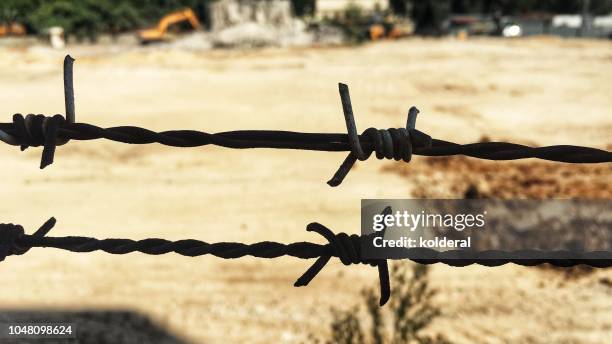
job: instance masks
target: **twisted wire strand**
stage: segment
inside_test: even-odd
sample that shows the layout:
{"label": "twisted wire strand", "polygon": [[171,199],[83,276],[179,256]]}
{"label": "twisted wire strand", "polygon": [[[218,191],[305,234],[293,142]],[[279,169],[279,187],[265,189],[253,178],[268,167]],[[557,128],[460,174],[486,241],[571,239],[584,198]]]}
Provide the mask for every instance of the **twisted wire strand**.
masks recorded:
{"label": "twisted wire strand", "polygon": [[[243,130],[213,133],[191,130],[176,130],[157,132],[134,126],[123,126],[104,128],[84,123],[64,123],[57,129],[57,138],[64,140],[88,140],[103,139],[130,144],[147,144],[156,143],[176,147],[196,147],[210,145],[239,149],[258,148],[296,149],[316,151],[338,152],[352,150],[346,134],[306,133],[286,131],[254,130]],[[570,163],[587,163],[612,162],[612,152],[596,148],[568,145],[560,145],[540,147],[532,147],[515,143],[497,142],[486,142],[467,144],[461,144],[435,139],[431,139],[431,146],[426,147],[419,141],[411,142],[414,154],[424,156],[464,155],[489,160],[509,160],[531,158]],[[375,143],[369,135],[363,134],[358,136],[362,146],[372,151],[383,148]],[[16,137],[20,137],[15,127],[20,124],[8,123],[0,123],[0,130]],[[28,144],[28,146],[41,146],[44,142]],[[415,135],[421,135],[420,131],[414,130]]]}
{"label": "twisted wire strand", "polygon": [[66,118],[60,115],[49,116],[30,114],[26,116],[15,114],[12,123],[0,123],[0,140],[8,144],[19,146],[23,150],[29,147],[43,146],[40,168],[44,168],[53,162],[56,146],[63,145],[72,140],[89,140],[104,139],[129,144],[150,144],[155,143],[176,147],[195,147],[213,145],[236,149],[264,148],[305,150],[335,152],[346,151],[350,152],[328,183],[331,186],[339,186],[355,162],[367,160],[374,152],[377,159],[391,159],[409,162],[413,154],[427,156],[464,155],[480,159],[495,160],[510,160],[531,158],[570,163],[599,163],[612,162],[612,152],[594,148],[569,145],[561,145],[542,147],[531,147],[518,144],[502,142],[489,142],[466,144],[461,144],[435,139],[415,129],[416,117],[419,111],[414,107],[410,107],[406,127],[384,129],[368,128],[362,134],[358,135],[348,88],[346,84],[339,84],[339,91],[347,130],[347,134],[322,133],[306,133],[287,131],[259,130],[242,130],[214,133],[192,130],[174,130],[158,132],[135,126],[123,126],[104,128],[85,123],[75,123],[75,116],[73,74],[73,58],[67,55],[64,61],[64,88],[66,112]]}
{"label": "twisted wire strand", "polygon": [[[139,240],[123,239],[100,239],[79,236],[53,237],[45,236],[55,225],[55,219],[51,218],[32,235],[25,234],[22,226],[11,224],[0,224],[0,262],[10,255],[22,255],[32,248],[37,247],[55,248],[75,252],[85,252],[102,251],[112,254],[125,254],[136,252],[152,255],[175,253],[190,257],[210,255],[225,259],[235,259],[247,256],[270,259],[285,256],[289,256],[302,259],[317,259],[314,263],[293,285],[297,287],[308,285],[325,266],[332,257],[337,257],[344,265],[365,264],[378,268],[380,288],[380,306],[384,305],[389,299],[391,292],[387,259],[365,259],[362,253],[362,244],[367,240],[371,240],[372,236],[349,235],[345,233],[334,234],[330,229],[316,222],[309,224],[306,229],[319,234],[327,240],[326,245],[308,242],[296,242],[287,244],[269,241],[265,241],[249,244],[230,242],[209,243],[193,239],[173,241],[156,238]],[[426,264],[443,263],[452,266],[465,266],[475,264],[491,267],[512,263],[524,266],[533,266],[547,263],[554,266],[565,267],[584,265],[599,268],[608,268],[612,266],[612,251],[596,251],[580,253],[565,251],[539,251],[535,250],[509,251],[494,250],[475,252],[459,250],[444,251],[440,252],[429,248],[414,248],[407,251],[416,258],[409,258],[417,263]],[[526,259],[517,258],[517,255],[528,253],[530,258]],[[386,208],[382,214],[389,214],[392,209]],[[376,235],[385,235],[383,231]]]}
{"label": "twisted wire strand", "polygon": [[[104,128],[84,123],[68,123],[59,115],[51,116],[52,122],[42,115],[29,115],[31,120],[25,121],[21,115],[17,114],[13,123],[0,123],[0,130],[16,138],[23,149],[32,146],[44,146],[41,169],[52,163],[57,141],[105,139],[128,144],[147,144],[156,143],[176,147],[195,147],[211,145],[237,149],[264,148],[305,150],[334,152],[347,151],[351,152],[329,183],[332,187],[340,184],[358,158],[352,151],[349,134],[306,133],[286,131],[254,130],[245,130],[211,133],[192,130],[176,130],[156,132],[141,127],[127,126]],[[541,147],[531,147],[519,144],[502,142],[487,142],[467,144],[461,144],[430,138],[425,134],[415,129],[392,128],[384,130],[370,128],[357,137],[365,153],[365,161],[374,151],[377,158],[410,161],[411,155],[436,156],[464,155],[476,158],[490,160],[512,160],[530,158],[569,163],[601,163],[612,162],[612,152],[594,148],[569,145],[561,145]]]}

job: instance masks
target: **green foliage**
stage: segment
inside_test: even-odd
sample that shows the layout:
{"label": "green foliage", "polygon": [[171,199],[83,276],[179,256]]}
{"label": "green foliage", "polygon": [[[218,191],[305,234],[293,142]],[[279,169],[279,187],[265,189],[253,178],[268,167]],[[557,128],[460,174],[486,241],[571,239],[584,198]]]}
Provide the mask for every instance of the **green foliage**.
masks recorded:
{"label": "green foliage", "polygon": [[369,38],[369,34],[368,30],[369,26],[369,16],[364,13],[361,7],[351,3],[338,15],[335,17],[330,19],[326,19],[326,23],[336,27],[342,30],[346,39],[350,43],[361,43],[365,41]]}
{"label": "green foliage", "polygon": [[390,0],[389,3],[391,8],[394,13],[402,16],[406,16],[409,15],[409,11],[411,8],[411,1],[407,0]]}
{"label": "green foliage", "polygon": [[[62,26],[68,35],[93,39],[101,33],[117,33],[153,25],[164,15],[172,11],[187,7],[192,8],[203,22],[207,19],[207,4],[214,0],[0,0],[0,23],[17,22],[24,24],[30,33],[41,33],[50,26]],[[565,13],[581,13],[584,0],[424,0],[420,1],[408,0],[390,0],[393,9],[397,14],[411,15],[415,22],[417,33],[426,34],[435,34],[440,32],[441,23],[449,13],[488,13],[499,12],[510,15],[532,12]],[[353,6],[346,9],[343,15],[345,22],[336,22],[344,30],[350,41],[357,42],[367,39],[367,20],[358,8]],[[589,0],[589,11],[596,15],[612,13],[612,0]],[[317,0],[291,0],[296,15],[309,15],[313,13]]]}
{"label": "green foliage", "polygon": [[[430,344],[446,344],[451,343],[442,336],[431,337],[420,334],[440,313],[438,309],[430,303],[435,293],[429,286],[427,276],[428,268],[424,265],[411,265],[403,263],[393,265],[391,272],[391,278],[394,288],[388,305],[384,307],[378,307],[378,289],[374,287],[363,289],[361,302],[353,306],[347,311],[332,309],[331,336],[327,342],[342,344],[362,344],[366,343],[381,344],[387,343],[400,344],[407,343]],[[363,303],[369,321],[362,321],[359,315]],[[369,325],[367,330],[368,336],[364,334],[364,324]]]}
{"label": "green foliage", "polygon": [[367,40],[368,36],[368,27],[367,18],[365,17],[361,7],[350,3],[344,11],[343,15],[343,19],[344,25],[342,26],[345,31],[345,33],[350,42],[357,43]]}
{"label": "green foliage", "polygon": [[193,9],[201,19],[206,18],[206,6],[211,0],[0,0],[0,22],[10,22],[15,21],[26,25],[29,32],[42,33],[51,26],[59,26],[63,28],[66,34],[75,36],[80,39],[87,38],[93,40],[101,33],[110,33],[114,34],[143,27],[147,25],[153,25],[162,17],[169,12],[188,7]]}
{"label": "green foliage", "polygon": [[447,0],[429,0],[425,1],[419,1],[415,2],[412,11],[412,16],[415,23],[415,32],[418,34],[433,35],[441,34],[443,21],[447,18],[450,13],[450,9],[451,1]]}
{"label": "green foliage", "polygon": [[80,39],[87,37],[93,39],[102,28],[102,15],[88,7],[88,1],[79,2],[79,1],[62,0],[58,1],[46,2],[35,10],[28,18],[33,27],[40,33],[45,29],[50,27],[57,26],[63,27],[66,33],[73,33]]}
{"label": "green foliage", "polygon": [[110,17],[108,27],[111,33],[115,33],[122,32],[132,29],[136,27],[141,27],[144,23],[144,19],[140,15],[139,11],[133,6],[126,2],[122,2],[116,6],[112,7],[109,12]]}
{"label": "green foliage", "polygon": [[292,0],[292,4],[294,12],[296,16],[306,16],[314,14],[314,12],[316,4],[316,0]]}
{"label": "green foliage", "polygon": [[0,22],[6,23],[7,22],[18,22],[25,23],[27,20],[28,13],[30,13],[36,9],[40,5],[40,1],[34,0],[0,0]]}

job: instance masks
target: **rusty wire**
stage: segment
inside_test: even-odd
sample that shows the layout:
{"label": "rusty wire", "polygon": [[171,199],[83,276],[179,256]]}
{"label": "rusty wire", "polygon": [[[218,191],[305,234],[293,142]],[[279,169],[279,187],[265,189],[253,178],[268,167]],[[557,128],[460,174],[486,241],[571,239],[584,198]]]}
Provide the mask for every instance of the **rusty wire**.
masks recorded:
{"label": "rusty wire", "polygon": [[29,147],[44,146],[40,167],[44,168],[53,162],[56,146],[65,144],[71,140],[84,140],[105,139],[130,144],[143,144],[158,143],[169,146],[180,147],[194,147],[212,145],[238,149],[259,148],[292,149],[333,152],[346,151],[350,152],[335,174],[327,183],[332,187],[340,184],[357,160],[367,160],[374,152],[377,159],[391,159],[409,162],[413,154],[427,156],[465,155],[471,157],[490,160],[510,160],[531,158],[570,163],[599,163],[612,162],[612,152],[594,148],[569,145],[561,145],[542,147],[534,147],[504,142],[484,142],[468,144],[459,144],[432,138],[414,128],[418,111],[414,106],[410,108],[406,127],[385,129],[368,128],[360,135],[358,134],[347,85],[339,84],[339,90],[348,134],[330,133],[308,133],[285,131],[259,130],[242,130],[214,133],[191,130],[176,130],[157,132],[134,126],[125,126],[102,128],[87,123],[75,123],[74,98],[72,76],[72,67],[73,59],[67,55],[64,64],[64,88],[66,108],[66,118],[60,115],[51,116],[14,114],[12,123],[0,123],[0,140],[8,144],[20,146],[22,150]]}

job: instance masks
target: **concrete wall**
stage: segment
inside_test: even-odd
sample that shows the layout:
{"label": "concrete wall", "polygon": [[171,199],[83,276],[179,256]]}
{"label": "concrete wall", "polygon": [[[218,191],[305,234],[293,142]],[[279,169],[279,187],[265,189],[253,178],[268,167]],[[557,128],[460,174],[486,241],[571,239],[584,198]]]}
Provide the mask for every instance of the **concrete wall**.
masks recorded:
{"label": "concrete wall", "polygon": [[264,25],[279,26],[285,26],[290,24],[292,20],[291,4],[289,0],[221,0],[211,3],[209,6],[210,24],[213,31],[221,30],[230,27],[246,23],[255,23]]}

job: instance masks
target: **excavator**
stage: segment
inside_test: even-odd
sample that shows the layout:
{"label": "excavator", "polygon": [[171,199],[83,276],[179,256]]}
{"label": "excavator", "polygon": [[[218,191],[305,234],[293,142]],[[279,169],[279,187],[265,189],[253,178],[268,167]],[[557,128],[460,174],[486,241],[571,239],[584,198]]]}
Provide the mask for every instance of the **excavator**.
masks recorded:
{"label": "excavator", "polygon": [[402,18],[390,16],[386,16],[382,22],[377,22],[371,23],[368,29],[369,38],[373,41],[384,39],[396,39],[404,37],[411,35],[414,31],[413,23],[409,20]]}
{"label": "excavator", "polygon": [[174,24],[186,21],[188,21],[195,30],[201,29],[201,24],[192,9],[188,8],[167,14],[160,20],[156,27],[149,29],[139,31],[137,35],[141,43],[145,44],[167,40],[168,36],[167,32],[169,27]]}

